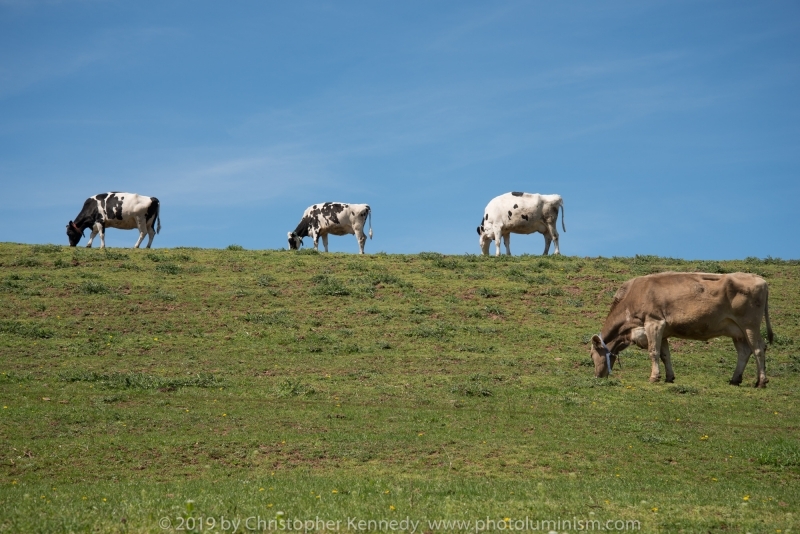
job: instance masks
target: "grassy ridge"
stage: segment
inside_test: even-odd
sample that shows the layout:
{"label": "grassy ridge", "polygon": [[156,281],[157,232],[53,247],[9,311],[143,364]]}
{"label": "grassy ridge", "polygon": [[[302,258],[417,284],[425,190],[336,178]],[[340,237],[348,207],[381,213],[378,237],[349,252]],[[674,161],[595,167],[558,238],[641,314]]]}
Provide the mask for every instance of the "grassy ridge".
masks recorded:
{"label": "grassy ridge", "polygon": [[[655,257],[616,258],[443,256],[439,254],[359,256],[302,252],[180,249],[106,250],[2,244],[0,248],[0,382],[2,462],[0,485],[0,531],[159,531],[158,518],[203,517],[274,517],[279,509],[289,518],[364,519],[594,518],[641,521],[642,531],[784,531],[797,524],[800,465],[798,397],[800,379],[800,262],[773,260],[695,262]],[[588,354],[588,339],[599,330],[616,288],[630,277],[664,270],[759,273],[770,283],[770,313],[777,340],[767,351],[767,390],[728,386],[737,358],[730,340],[671,342],[676,384],[648,384],[649,357],[634,348],[623,353],[624,368],[610,380],[595,380]],[[745,370],[745,383],[754,382],[754,361]]]}

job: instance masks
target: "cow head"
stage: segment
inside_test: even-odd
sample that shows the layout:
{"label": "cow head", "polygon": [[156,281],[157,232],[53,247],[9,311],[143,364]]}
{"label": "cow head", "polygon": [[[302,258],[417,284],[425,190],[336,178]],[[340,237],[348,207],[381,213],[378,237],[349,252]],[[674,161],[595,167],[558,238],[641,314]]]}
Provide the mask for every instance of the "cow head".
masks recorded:
{"label": "cow head", "polygon": [[487,232],[482,224],[478,229],[479,243],[481,250],[484,255],[488,255],[490,245],[493,240],[493,235]]}
{"label": "cow head", "polygon": [[66,232],[69,240],[70,246],[76,246],[80,240],[83,236],[85,231],[81,231],[77,225],[71,220],[66,227]]}
{"label": "cow head", "polygon": [[609,375],[609,362],[612,369],[617,357],[603,346],[603,342],[599,335],[594,335],[591,340],[591,348],[590,355],[595,367],[595,377],[599,378],[608,377]]}
{"label": "cow head", "polygon": [[299,236],[294,232],[288,232],[288,240],[289,246],[291,250],[298,250],[303,244],[303,238]]}

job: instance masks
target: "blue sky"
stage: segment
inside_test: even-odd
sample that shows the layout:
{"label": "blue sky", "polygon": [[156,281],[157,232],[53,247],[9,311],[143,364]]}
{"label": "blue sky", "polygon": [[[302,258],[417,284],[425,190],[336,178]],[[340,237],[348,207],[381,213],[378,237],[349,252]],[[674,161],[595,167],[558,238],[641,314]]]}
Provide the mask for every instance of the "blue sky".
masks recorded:
{"label": "blue sky", "polygon": [[[153,2],[0,0],[0,177],[5,195],[0,214],[0,241],[67,244],[65,226],[89,195],[111,190],[132,191],[161,199],[163,228],[153,246],[224,247],[235,242],[249,249],[282,248],[306,206],[328,200],[371,204],[375,236],[366,252],[410,253],[429,251],[458,254],[479,252],[476,227],[490,198],[514,190],[563,195],[567,232],[561,234],[561,253],[580,256],[653,254],[694,259],[729,259],[750,256],[800,258],[800,6],[797,2],[675,1],[468,2],[344,2]],[[544,238],[538,234],[512,238],[512,253],[541,254]],[[106,237],[109,247],[133,246],[135,233],[111,229]],[[330,238],[331,251],[358,252],[354,236]]]}

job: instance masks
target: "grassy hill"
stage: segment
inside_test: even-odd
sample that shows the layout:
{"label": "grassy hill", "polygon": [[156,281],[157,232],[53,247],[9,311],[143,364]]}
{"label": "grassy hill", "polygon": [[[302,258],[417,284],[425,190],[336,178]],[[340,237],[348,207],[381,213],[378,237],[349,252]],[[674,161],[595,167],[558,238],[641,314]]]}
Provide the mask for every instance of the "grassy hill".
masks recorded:
{"label": "grassy hill", "polygon": [[[800,262],[773,260],[695,262],[655,257],[616,258],[443,256],[438,254],[363,256],[301,252],[185,249],[122,250],[0,244],[0,463],[0,532],[93,531],[111,532],[220,531],[238,517],[240,533],[249,517],[340,521],[339,532],[347,530],[349,520],[421,520],[417,532],[444,531],[427,520],[473,520],[459,530],[481,531],[475,520],[507,521],[502,526],[485,523],[485,531],[499,531],[519,520],[637,520],[645,532],[796,532],[800,499]],[[637,348],[623,352],[623,366],[610,380],[594,379],[587,342],[600,328],[616,288],[630,277],[660,271],[757,272],[770,283],[770,316],[778,339],[767,351],[768,389],[753,390],[755,362],[747,364],[744,387],[728,386],[737,356],[730,340],[671,342],[676,384],[648,384],[649,357]],[[319,522],[310,531],[330,529]]]}

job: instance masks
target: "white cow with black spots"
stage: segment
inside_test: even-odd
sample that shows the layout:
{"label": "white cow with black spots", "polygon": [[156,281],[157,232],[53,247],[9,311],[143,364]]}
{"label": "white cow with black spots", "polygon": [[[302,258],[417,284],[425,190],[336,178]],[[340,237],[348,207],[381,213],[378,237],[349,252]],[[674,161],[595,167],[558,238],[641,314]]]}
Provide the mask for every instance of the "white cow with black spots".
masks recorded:
{"label": "white cow with black spots", "polygon": [[314,242],[314,250],[318,250],[318,241],[321,236],[325,251],[328,252],[328,235],[338,235],[355,234],[359,245],[360,254],[364,254],[364,247],[366,240],[364,229],[368,216],[370,223],[369,237],[372,238],[373,234],[371,226],[371,207],[366,204],[351,204],[335,202],[328,202],[320,204],[315,204],[306,209],[300,222],[294,231],[288,233],[288,241],[290,249],[295,250],[301,246],[304,237],[311,236]]}
{"label": "white cow with black spots", "polygon": [[562,212],[562,228],[565,232],[563,200],[561,196],[556,194],[548,195],[534,194],[519,192],[511,192],[496,197],[490,201],[485,210],[481,225],[477,228],[482,255],[488,255],[491,241],[495,241],[496,247],[496,256],[500,256],[500,239],[504,241],[507,255],[511,255],[510,248],[510,233],[527,234],[538,232],[543,233],[545,240],[544,256],[548,254],[551,242],[555,244],[554,254],[560,254],[559,245],[559,236],[556,226],[559,210]]}
{"label": "white cow with black spots", "polygon": [[155,235],[160,232],[160,204],[157,198],[144,196],[132,193],[110,192],[95,195],[86,200],[82,209],[74,221],[69,221],[66,228],[70,246],[76,246],[82,237],[86,229],[91,229],[91,234],[86,246],[91,248],[94,237],[99,233],[101,241],[101,248],[105,247],[104,237],[106,228],[131,229],[139,229],[139,237],[133,248],[138,248],[146,235],[150,235],[146,247],[150,248]]}

